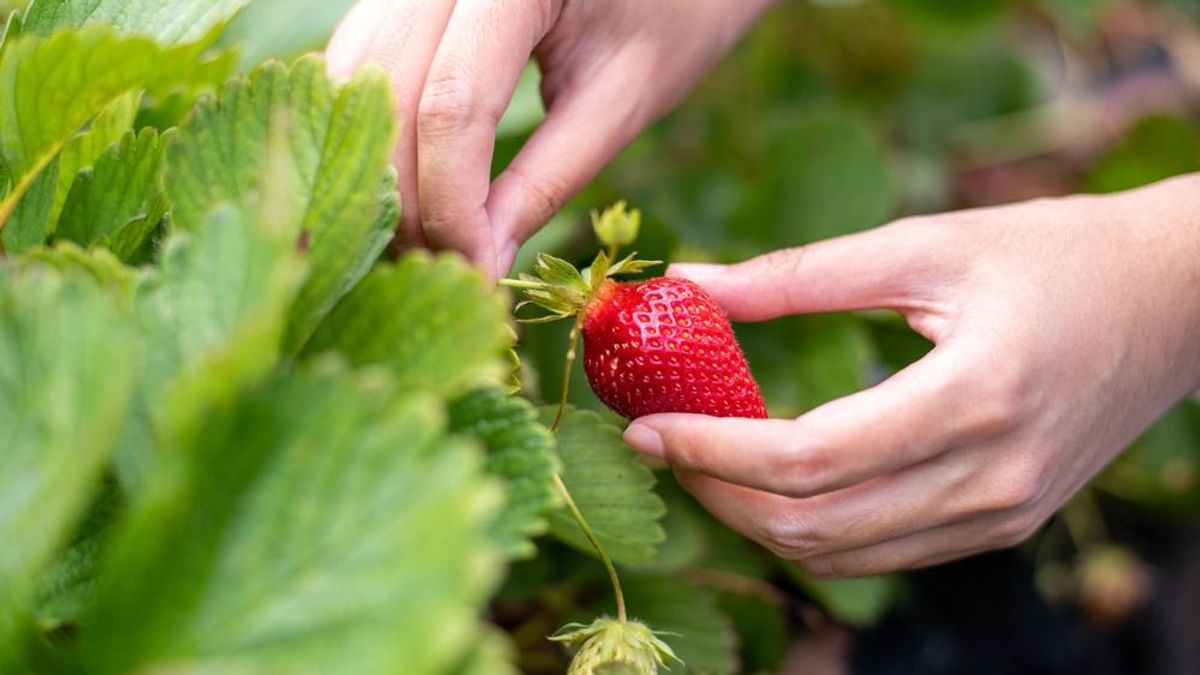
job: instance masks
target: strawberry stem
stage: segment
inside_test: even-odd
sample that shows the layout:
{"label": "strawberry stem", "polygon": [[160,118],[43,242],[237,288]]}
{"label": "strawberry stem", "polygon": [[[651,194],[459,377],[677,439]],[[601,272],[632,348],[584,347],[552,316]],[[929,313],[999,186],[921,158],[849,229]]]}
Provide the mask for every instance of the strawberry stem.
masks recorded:
{"label": "strawberry stem", "polygon": [[556,431],[564,415],[567,403],[569,388],[570,378],[576,354],[578,341],[582,325],[583,317],[582,313],[576,317],[569,335],[568,346],[564,361],[560,399],[556,415],[550,429],[552,433]]}
{"label": "strawberry stem", "polygon": [[553,477],[553,481],[569,511],[599,556],[607,572],[614,592],[619,623],[627,623],[627,617],[624,598],[618,574],[613,563],[586,520],[573,499],[560,474],[556,472]]}
{"label": "strawberry stem", "polygon": [[[612,561],[575,502],[559,473],[555,473],[553,477],[554,484],[572,516],[600,558],[608,574],[614,592],[619,622],[624,624],[627,620],[624,598],[618,574]],[[565,413],[569,389],[570,377],[576,356],[577,347],[583,321],[583,314],[579,313],[575,318],[569,335],[568,346],[564,362],[560,399],[556,415],[550,429],[552,433],[557,430]]]}

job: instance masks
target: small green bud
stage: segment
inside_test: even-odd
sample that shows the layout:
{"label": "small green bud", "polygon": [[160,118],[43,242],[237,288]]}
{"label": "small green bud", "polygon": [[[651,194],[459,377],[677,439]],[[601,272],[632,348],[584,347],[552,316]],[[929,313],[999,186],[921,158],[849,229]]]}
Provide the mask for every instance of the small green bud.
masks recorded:
{"label": "small green bud", "polygon": [[627,205],[625,201],[620,201],[601,212],[592,211],[591,218],[594,230],[602,245],[607,248],[616,249],[632,244],[637,238],[641,220],[641,212],[637,209],[627,210]]}
{"label": "small green bud", "polygon": [[550,639],[578,647],[566,675],[657,675],[659,668],[670,669],[665,666],[668,661],[682,662],[674,653],[672,649],[647,626],[639,621],[622,622],[602,616],[588,626],[570,623]]}

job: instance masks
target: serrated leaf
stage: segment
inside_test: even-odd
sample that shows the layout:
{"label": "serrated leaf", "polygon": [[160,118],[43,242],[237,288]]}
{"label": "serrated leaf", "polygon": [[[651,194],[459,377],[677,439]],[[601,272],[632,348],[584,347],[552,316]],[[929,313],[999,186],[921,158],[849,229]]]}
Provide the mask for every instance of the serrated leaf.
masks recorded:
{"label": "serrated leaf", "polygon": [[396,397],[385,373],[356,376],[327,366],[322,373],[283,375],[217,409],[170,453],[171,460],[132,511],[97,584],[96,600],[86,618],[82,652],[93,673],[185,671],[212,673],[438,673],[463,659],[480,634],[476,616],[498,576],[500,560],[488,542],[486,524],[500,497],[495,485],[483,475],[480,453],[472,443],[444,435],[444,412],[435,400],[419,396]]}
{"label": "serrated leaf", "polygon": [[99,155],[111,144],[117,142],[132,123],[136,112],[139,96],[131,92],[121,96],[103,108],[84,130],[74,135],[66,144],[62,151],[36,179],[14,211],[3,231],[5,250],[10,253],[21,253],[44,243],[55,230],[67,195],[81,169],[91,166]]}
{"label": "serrated leaf", "polygon": [[[612,559],[620,563],[645,564],[654,562],[657,557],[656,547],[666,538],[660,522],[665,513],[665,505],[653,490],[655,479],[652,472],[639,460],[639,456],[625,445],[619,427],[603,421],[595,412],[569,409],[555,433],[556,449],[563,466],[562,477],[579,508]],[[566,509],[559,509],[550,515],[551,529],[558,538],[583,551],[592,552],[591,546]],[[542,420],[547,423],[553,419],[554,409],[542,408]]]}
{"label": "serrated leaf", "polygon": [[[134,308],[146,339],[140,406],[160,437],[178,426],[201,422],[197,416],[213,402],[235,395],[239,389],[269,373],[277,359],[287,309],[303,272],[303,264],[288,239],[260,224],[247,222],[242,214],[227,206],[214,212],[206,224],[193,233],[179,232],[167,241],[159,270],[150,273],[134,291]],[[143,471],[152,458],[132,458],[129,453],[145,449],[141,443],[124,443],[118,459],[126,481],[139,482],[140,469],[131,476],[128,471],[139,466]]]}
{"label": "serrated leaf", "polygon": [[413,251],[394,264],[379,264],[339,304],[315,332],[304,352],[309,355],[336,350],[355,364],[386,364],[403,388],[423,388],[453,396],[480,382],[500,382],[505,375],[504,350],[510,346],[511,332],[506,329],[507,311],[497,298],[486,289],[480,275],[456,255],[435,256]]}
{"label": "serrated leaf", "polygon": [[87,24],[104,24],[113,26],[122,33],[147,35],[165,44],[176,44],[199,39],[230,18],[248,4],[250,0],[175,0],[169,3],[158,0],[33,0],[24,19],[25,32],[48,34],[61,27],[78,27]]}
{"label": "serrated leaf", "polygon": [[147,128],[138,133],[128,132],[118,144],[111,147],[97,159],[93,168],[80,173],[67,196],[55,235],[86,247],[102,242],[121,260],[131,260],[165,213],[166,205],[157,180],[162,156],[162,140],[155,129]]}
{"label": "serrated leaf", "polygon": [[[189,80],[201,63],[200,49],[191,45],[169,50],[144,37],[118,37],[109,26],[92,26],[82,30],[60,32],[46,38],[25,34],[7,45],[0,60],[0,99],[12,102],[0,108],[0,158],[7,168],[13,187],[0,203],[0,227],[9,220],[18,203],[85,123],[126,94],[149,88],[163,88]],[[48,184],[41,187],[53,194],[57,187]]]}
{"label": "serrated leaf", "polygon": [[472,391],[456,400],[450,407],[450,429],[456,433],[477,438],[488,450],[487,472],[504,480],[507,487],[507,502],[490,527],[494,540],[511,557],[529,558],[537,552],[530,538],[546,531],[548,527],[544,515],[558,504],[552,478],[559,465],[553,450],[554,441],[548,430],[537,421],[537,412],[529,403],[519,398],[507,396],[499,390],[489,388]]}
{"label": "serrated leaf", "polygon": [[18,267],[10,264],[0,268],[0,539],[10,544],[0,548],[0,669],[6,673],[21,657],[20,633],[27,628],[35,576],[67,536],[96,488],[121,420],[126,411],[134,383],[132,337],[122,321],[122,312],[112,296],[81,274],[63,275],[46,267]]}
{"label": "serrated leaf", "polygon": [[4,252],[18,255],[45,242],[50,231],[50,215],[53,208],[60,163],[58,158],[53,158],[42,174],[36,177],[26,190],[22,198],[15,205],[1,232]]}
{"label": "serrated leaf", "polygon": [[106,250],[102,249],[85,250],[70,242],[61,242],[52,247],[38,247],[27,252],[18,262],[25,264],[43,264],[56,268],[65,273],[76,272],[86,272],[100,285],[113,288],[122,296],[127,296],[132,289],[135,282],[135,272]]}
{"label": "serrated leaf", "polygon": [[300,183],[287,197],[310,262],[309,274],[292,307],[286,341],[288,352],[296,352],[331,307],[366,273],[388,242],[399,210],[389,158],[393,135],[391,93],[386,79],[379,70],[367,69],[342,86],[335,86],[325,74],[322,60],[309,56],[288,67],[272,62],[252,72],[247,78],[229,83],[215,100],[199,106],[167,149],[166,189],[175,222],[189,230],[218,203],[246,204],[260,190],[270,136],[283,136],[284,161]]}
{"label": "serrated leaf", "polygon": [[[624,575],[622,579],[626,601],[631,617],[648,624],[673,650],[684,665],[670,664],[671,673],[692,673],[708,675],[727,675],[738,672],[737,637],[730,620],[717,606],[714,594],[670,576],[658,575]],[[611,600],[601,606],[606,612],[612,613]]]}

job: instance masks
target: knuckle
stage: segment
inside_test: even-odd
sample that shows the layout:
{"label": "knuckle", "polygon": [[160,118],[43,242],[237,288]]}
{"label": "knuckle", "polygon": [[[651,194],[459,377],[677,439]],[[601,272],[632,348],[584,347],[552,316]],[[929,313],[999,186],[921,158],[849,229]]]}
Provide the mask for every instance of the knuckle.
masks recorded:
{"label": "knuckle", "polygon": [[996,471],[995,476],[987,487],[980,492],[982,501],[979,512],[1017,516],[1033,508],[1040,502],[1045,490],[1042,467],[1038,463],[1025,458],[1018,458]]}
{"label": "knuckle", "polygon": [[807,248],[802,246],[771,251],[755,259],[756,266],[760,268],[762,272],[772,277],[787,278],[796,275]]}
{"label": "knuckle", "polygon": [[820,492],[829,482],[830,472],[833,465],[827,450],[813,448],[799,448],[782,453],[783,458],[767,472],[774,484],[773,491],[786,497],[797,498],[811,497]]}
{"label": "knuckle", "polygon": [[1030,509],[1022,512],[1013,514],[1002,519],[995,529],[994,533],[993,542],[995,548],[1010,548],[1021,544],[1033,535],[1040,526],[1042,520],[1035,510]]}
{"label": "knuckle", "polygon": [[471,84],[463,77],[456,75],[451,75],[434,79],[427,85],[422,93],[418,104],[417,123],[419,133],[423,135],[437,135],[459,131],[476,121],[479,117],[478,99]]}
{"label": "knuckle", "polygon": [[781,557],[789,559],[801,558],[815,554],[828,542],[828,534],[817,519],[792,512],[767,518],[761,522],[756,539],[767,548]]}
{"label": "knuckle", "polygon": [[847,571],[843,569],[841,565],[830,556],[815,556],[794,561],[809,577],[818,580],[835,580],[847,576]]}
{"label": "knuckle", "polygon": [[536,179],[527,174],[520,167],[512,166],[508,171],[515,179],[524,193],[528,195],[533,205],[533,210],[538,220],[543,222],[549,219],[562,208],[569,193],[569,188],[560,178],[550,175],[543,175]]}

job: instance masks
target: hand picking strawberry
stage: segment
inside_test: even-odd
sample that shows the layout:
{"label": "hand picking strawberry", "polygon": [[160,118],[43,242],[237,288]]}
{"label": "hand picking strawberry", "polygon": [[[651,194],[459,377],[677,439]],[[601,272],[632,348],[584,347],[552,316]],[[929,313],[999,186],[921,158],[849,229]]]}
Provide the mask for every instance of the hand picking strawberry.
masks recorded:
{"label": "hand picking strawberry", "polygon": [[634,254],[613,263],[617,249],[634,240],[640,215],[639,211],[626,212],[623,202],[594,218],[597,233],[610,252],[600,252],[590,268],[582,273],[566,261],[544,254],[539,255],[533,274],[502,283],[524,290],[527,301],[551,312],[531,322],[576,319],[567,359],[574,359],[574,346],[581,329],[584,342],[584,363],[588,381],[599,399],[626,419],[664,412],[696,413],[719,417],[766,418],[766,406],[724,312],[699,286],[688,280],[662,277],[622,284],[611,279],[616,275],[641,271],[659,262],[637,260]]}

